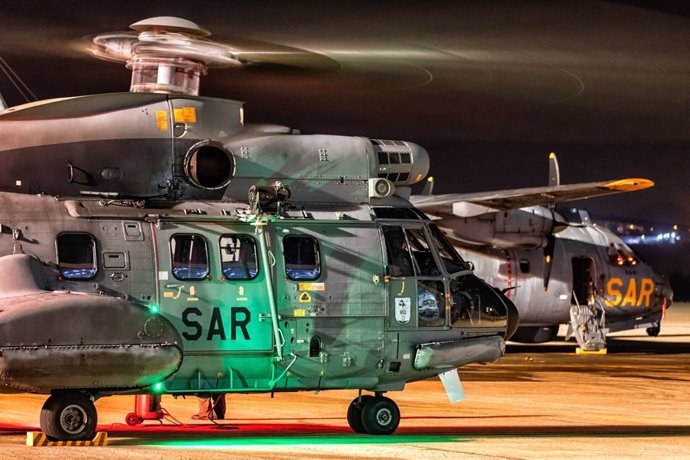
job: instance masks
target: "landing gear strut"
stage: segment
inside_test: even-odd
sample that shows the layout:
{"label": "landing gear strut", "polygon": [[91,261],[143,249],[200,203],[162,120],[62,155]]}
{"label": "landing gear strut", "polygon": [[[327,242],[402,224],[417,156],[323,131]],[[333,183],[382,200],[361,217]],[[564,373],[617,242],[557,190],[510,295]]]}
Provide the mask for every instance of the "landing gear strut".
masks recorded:
{"label": "landing gear strut", "polygon": [[348,423],[353,430],[358,433],[364,433],[378,435],[383,435],[392,434],[398,427],[400,420],[400,412],[396,403],[392,400],[379,394],[375,396],[364,395],[353,400],[350,404],[347,414]]}
{"label": "landing gear strut", "polygon": [[92,439],[96,433],[97,413],[94,404],[90,396],[78,391],[53,392],[41,409],[40,422],[41,429],[49,439],[65,441],[86,440]]}

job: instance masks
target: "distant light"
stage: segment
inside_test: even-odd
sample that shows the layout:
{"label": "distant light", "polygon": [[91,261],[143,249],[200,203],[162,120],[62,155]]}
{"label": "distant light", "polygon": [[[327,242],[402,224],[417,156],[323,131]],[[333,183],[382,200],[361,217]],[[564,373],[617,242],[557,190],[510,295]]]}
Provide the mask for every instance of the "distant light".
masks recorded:
{"label": "distant light", "polygon": [[673,230],[678,230],[678,225],[676,224],[673,225]]}

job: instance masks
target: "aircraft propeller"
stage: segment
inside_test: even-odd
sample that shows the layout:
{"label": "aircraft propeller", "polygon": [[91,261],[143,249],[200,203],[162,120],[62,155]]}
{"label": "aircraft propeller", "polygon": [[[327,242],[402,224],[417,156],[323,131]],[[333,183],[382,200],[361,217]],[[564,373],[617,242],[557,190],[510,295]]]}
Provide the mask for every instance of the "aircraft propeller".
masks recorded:
{"label": "aircraft propeller", "polygon": [[[551,275],[554,254],[555,246],[555,234],[558,230],[555,224],[554,227],[547,237],[547,243],[543,249],[544,259],[545,260],[544,269],[543,282],[544,290],[547,291]],[[552,152],[549,156],[549,178],[548,182],[549,186],[560,186],[560,173],[558,161],[556,155]],[[556,207],[556,203],[551,203],[546,206],[552,211],[554,223],[559,222],[555,211]]]}

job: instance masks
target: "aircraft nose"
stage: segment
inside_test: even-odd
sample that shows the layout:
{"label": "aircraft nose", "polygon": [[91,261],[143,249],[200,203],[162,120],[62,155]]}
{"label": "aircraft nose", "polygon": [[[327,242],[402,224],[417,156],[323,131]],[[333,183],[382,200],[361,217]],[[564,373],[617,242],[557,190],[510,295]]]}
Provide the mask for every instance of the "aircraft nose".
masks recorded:
{"label": "aircraft nose", "polygon": [[518,327],[519,323],[519,315],[518,310],[515,304],[508,298],[502,293],[501,293],[504,302],[506,306],[507,312],[507,328],[505,338],[506,341],[510,339],[516,331]]}

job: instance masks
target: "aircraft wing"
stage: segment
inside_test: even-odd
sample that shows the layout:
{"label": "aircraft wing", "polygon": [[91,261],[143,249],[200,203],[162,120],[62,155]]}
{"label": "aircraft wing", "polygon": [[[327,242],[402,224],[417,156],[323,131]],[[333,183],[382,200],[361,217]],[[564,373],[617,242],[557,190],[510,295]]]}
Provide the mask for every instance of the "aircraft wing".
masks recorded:
{"label": "aircraft wing", "polygon": [[654,186],[654,181],[637,177],[606,182],[598,182],[526,188],[463,194],[450,194],[423,196],[417,195],[411,197],[412,203],[419,209],[426,213],[440,215],[455,215],[461,217],[470,217],[490,212],[534,206],[551,204],[618,193],[642,190]]}

